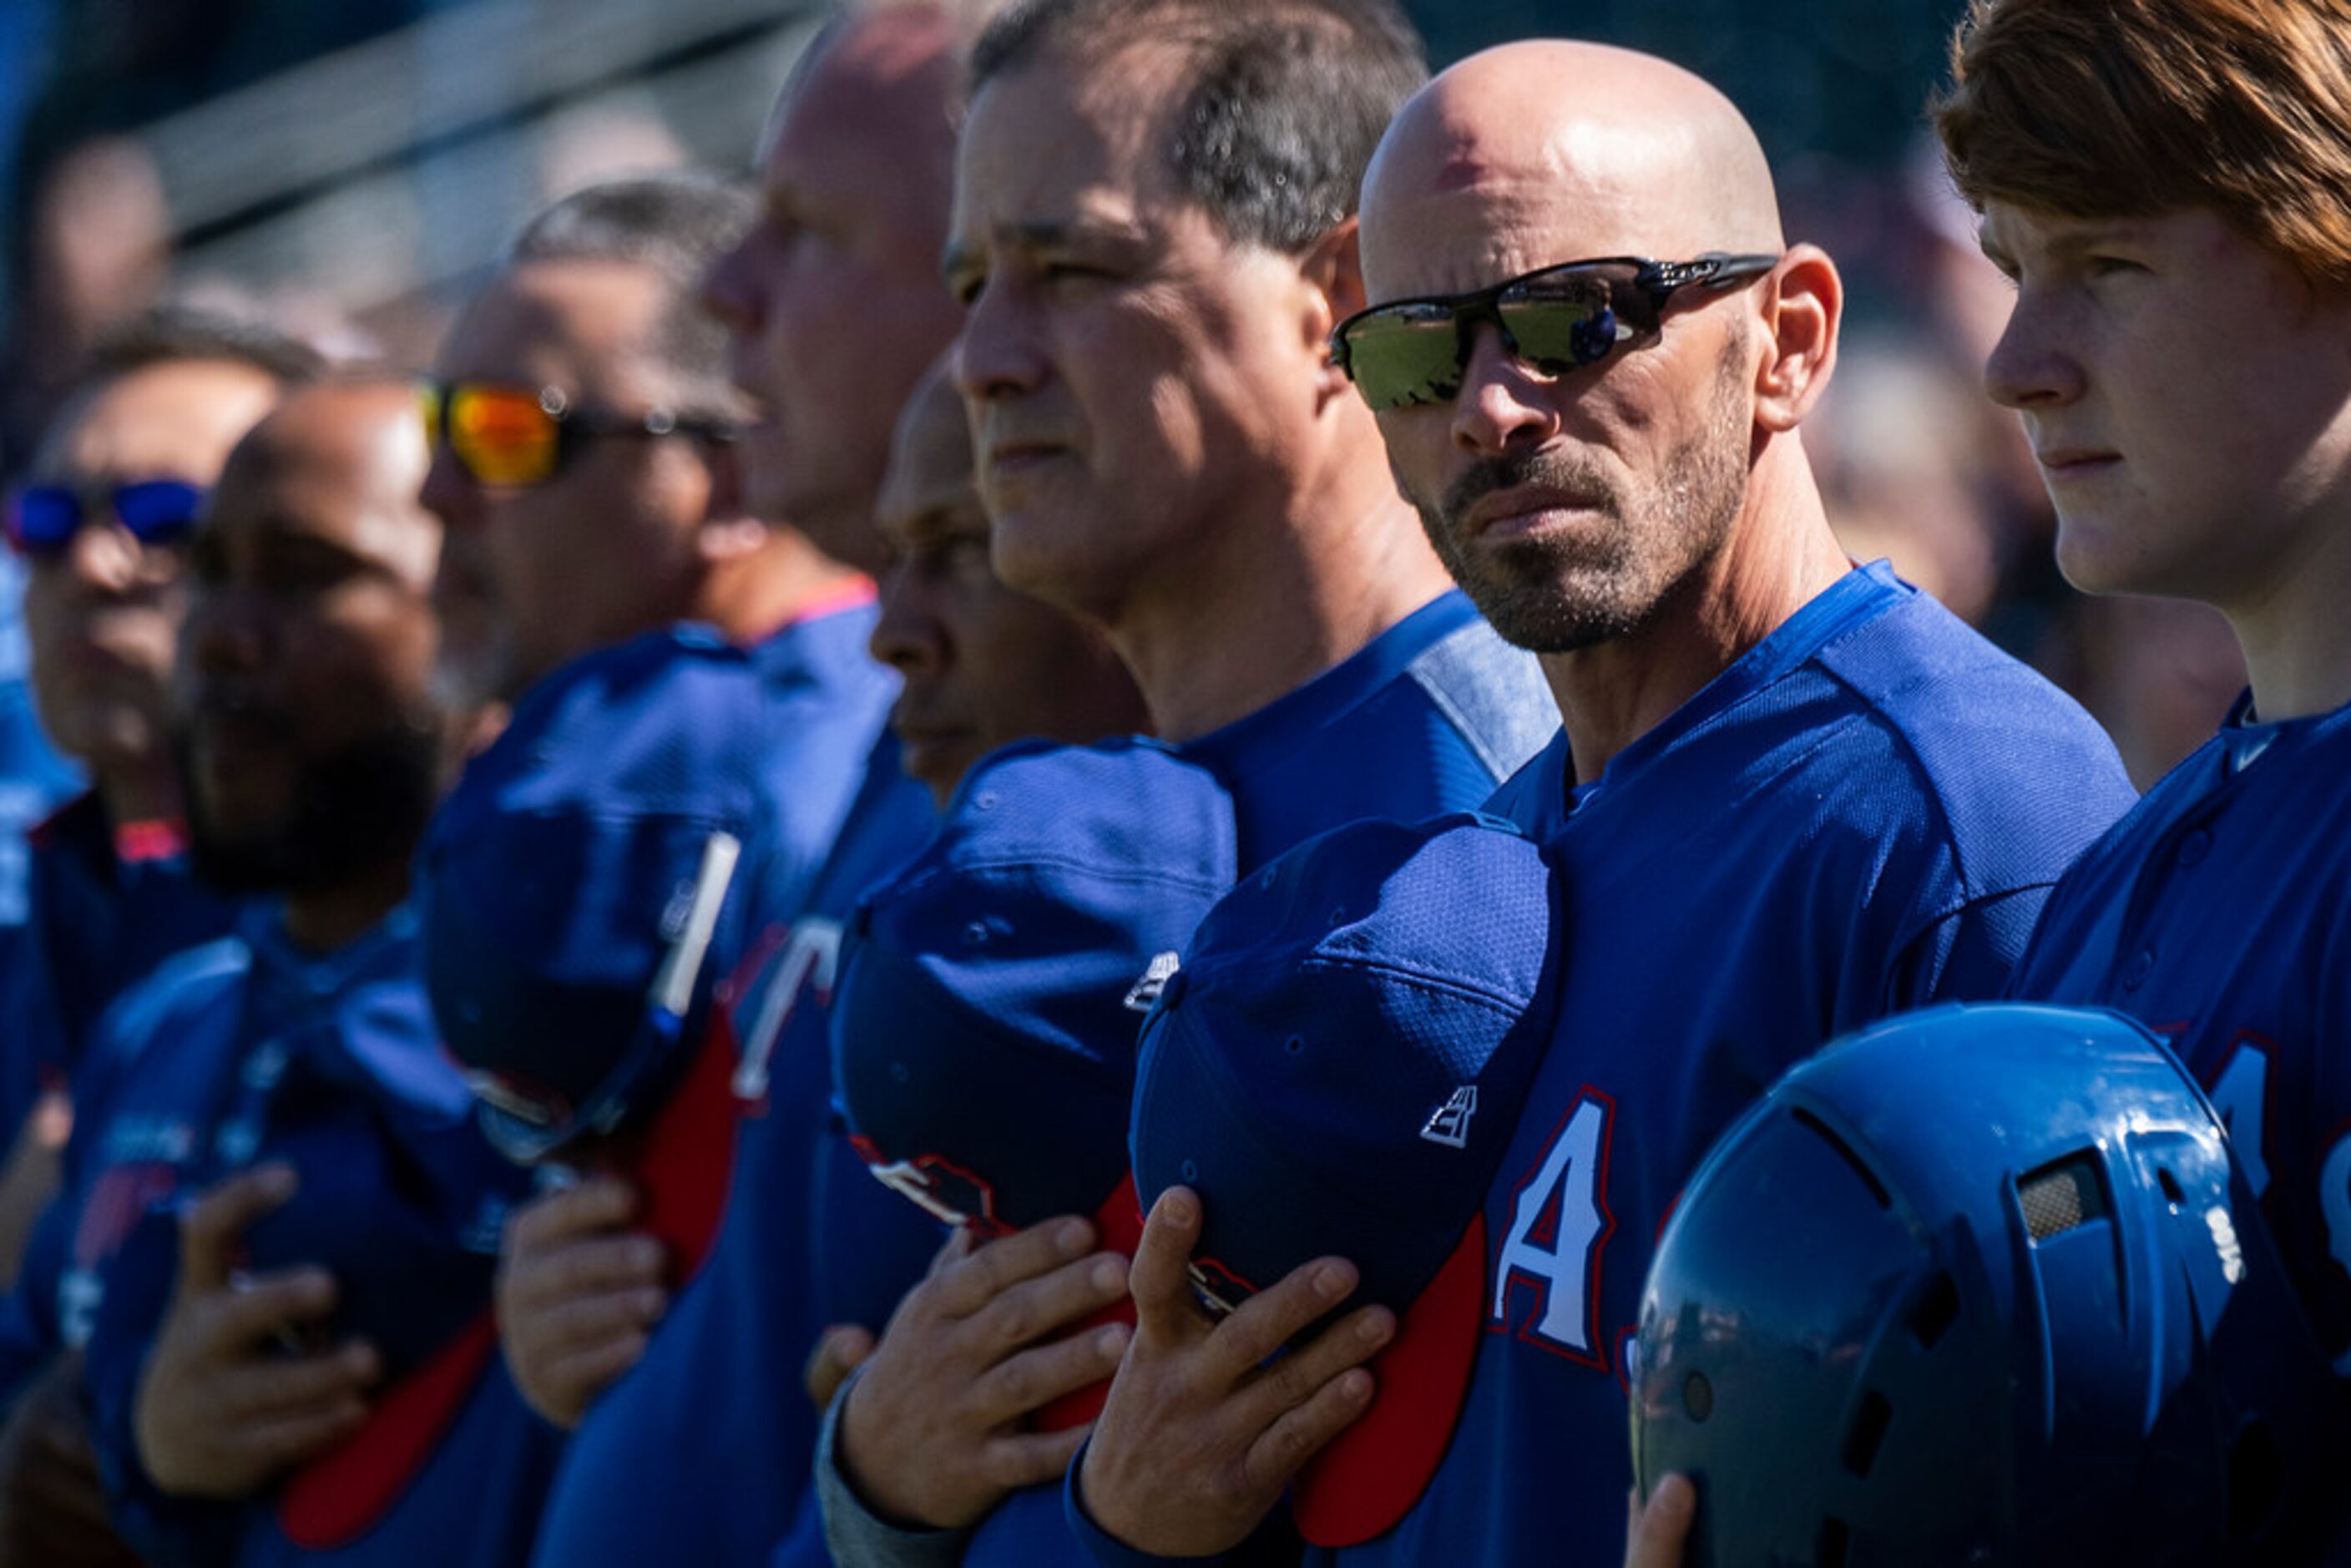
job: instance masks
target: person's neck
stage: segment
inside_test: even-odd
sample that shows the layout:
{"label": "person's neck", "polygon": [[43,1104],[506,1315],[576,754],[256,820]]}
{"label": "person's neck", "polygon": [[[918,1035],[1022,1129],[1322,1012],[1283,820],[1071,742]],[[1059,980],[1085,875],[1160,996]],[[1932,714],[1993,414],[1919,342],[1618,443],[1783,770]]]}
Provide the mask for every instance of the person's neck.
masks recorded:
{"label": "person's neck", "polygon": [[1750,501],[1723,550],[1672,590],[1644,624],[1626,636],[1571,653],[1543,655],[1541,663],[1567,733],[1577,783],[1597,779],[1615,756],[1652,729],[1852,568],[1852,563],[1835,541],[1808,468],[1775,476],[1760,465],[1750,487]]}
{"label": "person's neck", "polygon": [[2330,712],[2351,702],[2351,619],[2343,610],[2351,598],[2351,507],[2336,507],[2303,524],[2293,545],[2262,562],[2262,577],[2213,601],[2231,623],[2245,659],[2256,717],[2262,722],[2279,722]]}
{"label": "person's neck", "polygon": [[1181,567],[1136,584],[1106,625],[1111,640],[1144,694],[1157,735],[1174,743],[1193,739],[1253,713],[1348,658],[1452,585],[1375,453],[1369,461],[1332,473],[1331,483],[1304,487],[1265,515],[1220,517],[1203,531]]}
{"label": "person's neck", "polygon": [[712,569],[697,598],[693,618],[716,625],[730,641],[746,645],[762,640],[784,626],[838,601],[867,580],[863,573],[824,554],[803,535],[789,528],[769,527],[760,549]]}
{"label": "person's neck", "polygon": [[138,822],[158,821],[177,822],[184,820],[184,802],[177,774],[168,756],[142,756],[136,758],[121,758],[92,763],[93,784],[110,822],[117,828]]}
{"label": "person's neck", "polygon": [[331,885],[287,894],[283,915],[287,936],[298,946],[314,954],[329,954],[350,944],[382,920],[406,898],[410,888],[411,859],[406,854],[382,862]]}

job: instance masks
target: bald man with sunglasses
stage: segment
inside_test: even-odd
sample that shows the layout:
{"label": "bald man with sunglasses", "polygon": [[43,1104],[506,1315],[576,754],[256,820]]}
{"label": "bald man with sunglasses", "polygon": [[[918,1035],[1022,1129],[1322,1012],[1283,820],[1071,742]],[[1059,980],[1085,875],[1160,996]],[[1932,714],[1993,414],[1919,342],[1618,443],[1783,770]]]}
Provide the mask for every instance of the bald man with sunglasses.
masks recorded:
{"label": "bald man with sunglasses", "polygon": [[[1477,1288],[1467,1296],[1354,1302],[1353,1263],[1314,1259],[1212,1323],[1186,1281],[1204,1200],[1177,1187],[1158,1198],[1131,1270],[1137,1331],[1069,1492],[1073,1520],[1103,1562],[1228,1552],[1278,1504],[1302,1465],[1383,1397],[1405,1401],[1343,1455],[1339,1510],[1299,1511],[1315,1563],[1611,1563],[1625,1547],[1626,1353],[1650,1249],[1677,1191],[1714,1136],[1786,1066],[1838,1032],[1904,1007],[1998,993],[2055,877],[2131,800],[2114,749],[2085,713],[1885,568],[1850,562],[1831,536],[1800,431],[1833,372],[1844,294],[1829,256],[1783,238],[1764,156],[1733,106],[1706,83],[1658,59],[1592,45],[1530,41],[1478,55],[1437,78],[1391,124],[1364,183],[1361,239],[1367,308],[1337,329],[1336,355],[1375,414],[1399,483],[1455,577],[1502,636],[1540,656],[1563,729],[1489,805],[1543,843],[1565,887],[1560,1009],[1523,1101],[1478,1107],[1511,1129],[1462,1228],[1483,1225]],[[1385,1349],[1426,1349],[1432,1333],[1472,1348],[1442,1387],[1382,1378]],[[1344,1303],[1355,1310],[1267,1371],[1266,1358]],[[1322,1128],[1270,1127],[1309,1163]],[[1225,1194],[1214,1204],[1299,1203],[1296,1193]]]}

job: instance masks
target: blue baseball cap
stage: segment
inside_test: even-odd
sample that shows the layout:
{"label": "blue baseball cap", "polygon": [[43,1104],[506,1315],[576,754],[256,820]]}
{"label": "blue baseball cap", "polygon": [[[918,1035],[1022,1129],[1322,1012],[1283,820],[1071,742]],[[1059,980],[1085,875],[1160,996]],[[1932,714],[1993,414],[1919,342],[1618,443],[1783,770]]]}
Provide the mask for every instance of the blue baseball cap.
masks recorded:
{"label": "blue baseball cap", "polygon": [[1138,1028],[1195,928],[1237,874],[1232,800],[1213,774],[1154,740],[1135,739],[1083,747],[1025,742],[991,754],[966,778],[925,850],[865,896],[852,918],[831,1020],[834,1069],[857,1147],[876,1175],[937,1216],[990,1237],[1063,1213],[1095,1214],[1125,1184],[1127,1125]]}
{"label": "blue baseball cap", "polygon": [[1317,1256],[1343,1255],[1361,1270],[1353,1305],[1381,1303],[1399,1314],[1398,1336],[1372,1365],[1380,1388],[1370,1410],[1301,1474],[1292,1506],[1301,1533],[1320,1546],[1351,1545],[1386,1531],[1420,1495],[1451,1437],[1480,1335],[1485,1199],[1557,1015],[1562,925],[1554,873],[1536,845],[1507,821],[1457,813],[1416,825],[1361,821],[1308,842],[1245,880],[1207,918],[1145,1028],[1134,1105],[1132,1152],[1138,1193],[1146,1204],[1176,1184],[1199,1193],[1205,1226],[1192,1267],[1194,1287],[1211,1312],[1227,1311]]}
{"label": "blue baseball cap", "polygon": [[742,653],[701,628],[676,628],[583,656],[527,693],[506,732],[468,767],[435,818],[418,858],[425,979],[444,1041],[481,1100],[485,1131],[512,1157],[528,1162],[553,1155],[582,1134],[618,1134],[643,1124],[666,1096],[709,1031],[714,986],[747,946],[764,845],[758,779],[768,716],[758,675]]}

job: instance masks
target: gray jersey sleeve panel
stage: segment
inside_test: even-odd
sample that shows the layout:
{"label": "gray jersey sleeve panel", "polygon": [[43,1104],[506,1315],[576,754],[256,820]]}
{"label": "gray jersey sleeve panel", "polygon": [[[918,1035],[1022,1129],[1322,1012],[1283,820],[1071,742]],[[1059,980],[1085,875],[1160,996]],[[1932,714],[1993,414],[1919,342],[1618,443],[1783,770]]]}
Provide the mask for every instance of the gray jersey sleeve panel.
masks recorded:
{"label": "gray jersey sleeve panel", "polygon": [[1480,619],[1446,636],[1412,662],[1410,674],[1432,702],[1455,726],[1498,781],[1510,777],[1549,742],[1560,725],[1558,710],[1534,654],[1506,643]]}

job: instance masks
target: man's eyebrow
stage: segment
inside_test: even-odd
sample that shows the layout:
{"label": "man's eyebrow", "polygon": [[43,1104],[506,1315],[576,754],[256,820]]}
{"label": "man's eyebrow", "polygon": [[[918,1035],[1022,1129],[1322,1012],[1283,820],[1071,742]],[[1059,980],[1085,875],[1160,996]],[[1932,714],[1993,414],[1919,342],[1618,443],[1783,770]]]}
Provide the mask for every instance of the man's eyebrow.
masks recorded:
{"label": "man's eyebrow", "polygon": [[[1149,243],[1152,233],[1140,223],[1082,214],[1064,219],[1034,220],[1003,225],[995,229],[985,248],[1010,252],[1047,250],[1071,245],[1138,248]],[[983,246],[951,239],[942,256],[942,274],[952,278],[975,267]]]}

